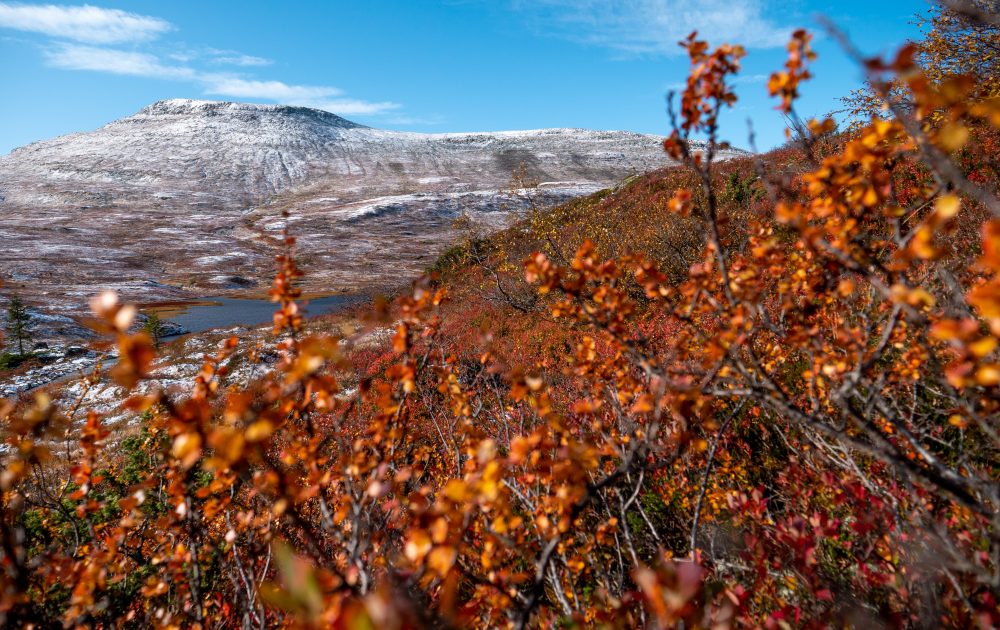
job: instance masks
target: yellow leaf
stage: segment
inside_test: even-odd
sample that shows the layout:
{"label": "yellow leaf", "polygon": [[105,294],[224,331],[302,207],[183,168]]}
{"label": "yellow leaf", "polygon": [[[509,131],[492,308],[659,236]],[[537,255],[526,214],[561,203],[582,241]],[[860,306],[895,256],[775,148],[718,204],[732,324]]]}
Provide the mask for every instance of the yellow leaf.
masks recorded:
{"label": "yellow leaf", "polygon": [[987,364],[980,367],[977,371],[975,376],[977,384],[984,386],[995,386],[1000,384],[1000,365],[992,364]]}
{"label": "yellow leaf", "polygon": [[910,243],[910,249],[916,257],[927,260],[932,260],[937,258],[941,255],[941,250],[933,245],[933,231],[930,225],[923,225],[918,229]]}
{"label": "yellow leaf", "polygon": [[176,437],[172,446],[172,453],[174,457],[181,461],[184,467],[188,468],[194,464],[200,455],[201,449],[201,439],[199,435],[195,433],[182,433]]}
{"label": "yellow leaf", "polygon": [[244,444],[244,437],[236,430],[227,427],[218,429],[211,437],[211,444],[215,450],[216,454],[224,459],[228,462],[233,462],[240,458],[243,452]]}
{"label": "yellow leaf", "polygon": [[496,453],[496,443],[491,439],[485,439],[477,446],[477,461],[481,464],[483,464],[495,457]]}
{"label": "yellow leaf", "polygon": [[451,479],[446,485],[443,491],[444,496],[456,503],[460,503],[466,500],[468,496],[468,488],[464,481],[457,479]]}
{"label": "yellow leaf", "polygon": [[455,562],[457,556],[457,552],[453,547],[447,546],[442,546],[434,549],[429,555],[427,559],[427,566],[433,571],[442,576],[446,575],[451,569]]}
{"label": "yellow leaf", "polygon": [[245,437],[247,441],[256,442],[263,440],[270,436],[274,430],[273,424],[269,420],[263,419],[251,424],[245,431]]}
{"label": "yellow leaf", "polygon": [[941,147],[950,152],[956,151],[960,149],[965,145],[969,138],[969,133],[966,127],[960,123],[954,122],[946,125],[941,129],[938,135],[938,140]]}
{"label": "yellow leaf", "polygon": [[879,199],[877,192],[874,187],[869,187],[865,192],[862,199],[862,203],[866,206],[874,206],[878,203]]}
{"label": "yellow leaf", "polygon": [[434,543],[439,544],[444,543],[447,538],[448,532],[448,522],[444,517],[440,517],[434,521],[431,526],[431,536]]}
{"label": "yellow leaf", "polygon": [[423,559],[431,549],[432,545],[430,537],[422,530],[417,529],[410,532],[408,539],[405,545],[404,551],[407,558],[412,562],[416,563]]}
{"label": "yellow leaf", "polygon": [[942,196],[936,200],[935,205],[936,216],[943,220],[951,219],[956,216],[960,210],[961,202],[958,196],[951,194]]}
{"label": "yellow leaf", "polygon": [[997,339],[993,337],[984,337],[979,340],[968,345],[969,351],[978,358],[984,357],[990,354],[998,345]]}

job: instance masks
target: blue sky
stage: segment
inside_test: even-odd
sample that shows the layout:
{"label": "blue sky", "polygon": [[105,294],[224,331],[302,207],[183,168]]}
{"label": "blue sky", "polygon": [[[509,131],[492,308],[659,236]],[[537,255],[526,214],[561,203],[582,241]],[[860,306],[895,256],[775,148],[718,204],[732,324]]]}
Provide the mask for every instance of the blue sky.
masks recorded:
{"label": "blue sky", "polygon": [[[0,78],[5,96],[0,101],[0,155],[23,144],[69,132],[92,129],[165,97],[290,103],[322,108],[375,127],[430,132],[565,127],[627,130],[665,134],[665,93],[686,77],[687,62],[676,42],[694,27],[712,42],[741,42],[749,48],[738,90],[741,101],[723,120],[723,134],[737,146],[747,145],[747,118],[753,118],[760,149],[781,143],[784,125],[765,91],[766,76],[783,64],[786,35],[798,25],[816,29],[816,15],[825,15],[840,25],[865,52],[889,51],[916,33],[912,17],[930,6],[921,0],[842,1],[712,0],[342,0],[279,2],[256,0],[95,1],[91,4],[45,4],[0,1]],[[806,88],[801,110],[809,116],[835,110],[838,97],[859,84],[859,73],[830,40],[819,37],[815,79]]]}

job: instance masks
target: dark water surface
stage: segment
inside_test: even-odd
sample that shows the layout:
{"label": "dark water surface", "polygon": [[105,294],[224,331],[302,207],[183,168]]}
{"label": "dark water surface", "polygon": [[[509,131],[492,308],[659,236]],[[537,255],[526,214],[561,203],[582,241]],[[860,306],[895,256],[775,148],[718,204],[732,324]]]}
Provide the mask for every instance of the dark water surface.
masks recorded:
{"label": "dark water surface", "polygon": [[[255,299],[215,297],[195,304],[173,307],[161,311],[161,319],[180,325],[189,332],[194,333],[217,328],[224,328],[239,325],[254,326],[271,322],[277,305],[265,299]],[[309,299],[303,311],[304,316],[313,316],[325,314],[360,301],[362,297],[353,295],[340,295]]]}

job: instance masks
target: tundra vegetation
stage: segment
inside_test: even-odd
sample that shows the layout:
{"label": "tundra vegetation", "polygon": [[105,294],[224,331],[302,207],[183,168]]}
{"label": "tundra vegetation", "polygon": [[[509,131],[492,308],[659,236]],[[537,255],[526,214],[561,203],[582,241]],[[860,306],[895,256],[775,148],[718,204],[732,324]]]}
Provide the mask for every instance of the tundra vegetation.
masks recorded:
{"label": "tundra vegetation", "polygon": [[[924,39],[885,59],[857,59],[870,77],[868,91],[852,96],[857,124],[838,132],[831,120],[802,120],[794,107],[810,76],[811,34],[798,30],[789,42],[787,63],[767,84],[794,129],[788,146],[750,158],[716,162],[718,116],[737,99],[729,86],[744,50],[686,39],[691,74],[670,110],[672,128],[664,149],[684,166],[633,178],[618,189],[530,214],[510,229],[454,249],[411,292],[373,310],[396,330],[389,346],[345,351],[336,336],[303,332],[293,238],[286,234],[271,292],[281,359],[254,382],[228,382],[235,339],[207,357],[186,398],[154,393],[128,399],[142,432],[119,441],[84,404],[58,409],[46,394],[3,408],[0,610],[9,626],[348,627],[993,627],[1000,623],[1000,487],[997,468],[1000,449],[1000,200],[997,196],[1000,110],[994,66],[1000,23],[988,2],[936,10]],[[136,310],[107,293],[93,301],[96,324],[119,349],[109,376],[128,389],[147,376],[156,354],[149,334],[128,332]],[[694,137],[709,138],[705,152],[689,150]],[[358,379],[357,391],[345,390],[345,372]]]}

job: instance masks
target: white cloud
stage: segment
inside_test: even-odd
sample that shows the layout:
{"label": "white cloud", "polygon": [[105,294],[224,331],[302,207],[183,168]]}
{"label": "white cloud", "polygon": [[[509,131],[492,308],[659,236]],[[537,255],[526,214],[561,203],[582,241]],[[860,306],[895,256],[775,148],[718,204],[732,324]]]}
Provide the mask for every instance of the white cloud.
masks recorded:
{"label": "white cloud", "polygon": [[111,44],[152,40],[173,28],[170,23],[162,19],[118,10],[96,7],[88,5],[76,6],[11,4],[0,2],[0,27],[43,34],[53,37],[95,44]]}
{"label": "white cloud", "polygon": [[417,116],[412,116],[404,114],[393,114],[383,118],[386,123],[396,125],[413,125],[428,126],[439,125],[444,122],[444,118],[438,115],[425,117]]}
{"label": "white cloud", "polygon": [[93,71],[122,75],[185,81],[201,85],[205,94],[240,99],[256,99],[315,108],[342,115],[378,115],[399,109],[401,105],[391,102],[373,102],[343,97],[343,91],[335,87],[288,84],[277,80],[255,80],[229,74],[198,71],[187,65],[165,63],[158,57],[148,53],[74,44],[59,44],[44,52],[49,66],[65,69]]}
{"label": "white cloud", "polygon": [[286,102],[305,99],[321,99],[342,95],[341,91],[337,88],[322,86],[313,86],[291,85],[278,81],[270,81],[250,80],[233,77],[214,77],[208,76],[209,81],[205,93],[240,98],[258,98]]}
{"label": "white cloud", "polygon": [[46,58],[50,66],[64,69],[97,71],[123,75],[168,79],[195,79],[199,74],[186,66],[164,65],[157,56],[146,53],[72,44],[63,44],[45,51]]}
{"label": "white cloud", "polygon": [[682,0],[515,0],[516,7],[541,22],[540,27],[567,38],[632,54],[680,55],[684,53],[677,43],[695,29],[712,44],[727,42],[754,48],[781,47],[786,41],[791,30],[777,24],[765,15],[764,0],[701,0],[696,3]]}
{"label": "white cloud", "polygon": [[212,57],[212,62],[220,64],[250,67],[253,66],[266,66],[271,65],[274,61],[261,57],[237,53],[233,51],[217,51],[216,56]]}
{"label": "white cloud", "polygon": [[293,102],[291,104],[320,109],[340,115],[347,116],[355,115],[368,116],[378,115],[399,109],[402,105],[392,102],[372,102],[354,99],[334,99],[332,100],[321,100],[313,101],[309,100]]}
{"label": "white cloud", "polygon": [[345,98],[342,90],[329,86],[294,85],[274,80],[254,80],[228,75],[204,74],[199,76],[205,87],[206,94],[243,99],[260,99],[323,110],[344,116],[355,115],[373,116],[382,114],[401,108],[399,104],[392,102],[373,102],[357,99]]}
{"label": "white cloud", "polygon": [[173,28],[170,23],[158,18],[91,6],[69,7],[53,5],[31,5],[0,2],[0,27],[40,33],[59,40],[68,39],[83,43],[50,40],[42,49],[48,66],[70,70],[102,72],[119,75],[181,81],[199,85],[205,94],[240,99],[255,99],[316,108],[344,115],[374,116],[397,110],[402,106],[393,102],[373,102],[346,97],[341,89],[330,86],[289,84],[278,80],[260,80],[244,73],[208,71],[205,66],[229,65],[249,68],[270,65],[272,60],[231,50],[205,48],[170,50],[161,46],[159,53],[114,48],[105,44],[137,43],[150,40]]}
{"label": "white cloud", "polygon": [[166,54],[167,58],[184,63],[202,61],[217,65],[226,65],[246,67],[258,67],[272,65],[273,60],[257,56],[245,54],[238,51],[209,48],[197,48],[193,49],[182,47],[178,50],[174,50]]}

